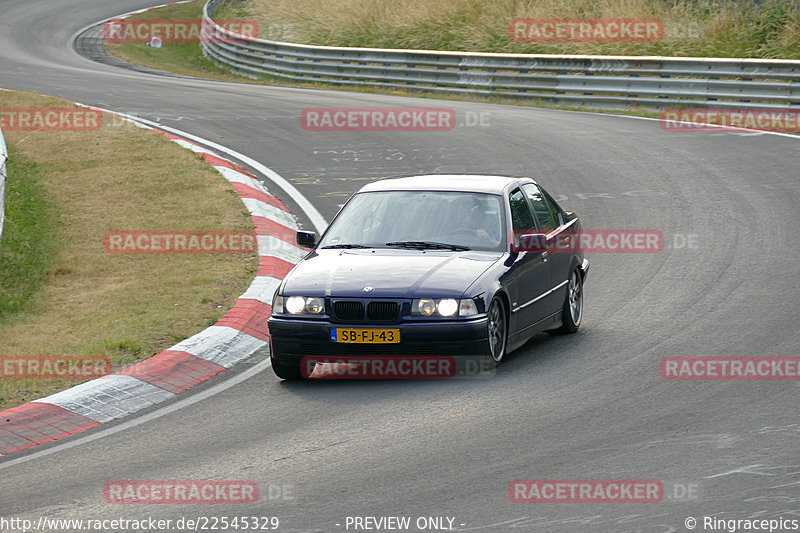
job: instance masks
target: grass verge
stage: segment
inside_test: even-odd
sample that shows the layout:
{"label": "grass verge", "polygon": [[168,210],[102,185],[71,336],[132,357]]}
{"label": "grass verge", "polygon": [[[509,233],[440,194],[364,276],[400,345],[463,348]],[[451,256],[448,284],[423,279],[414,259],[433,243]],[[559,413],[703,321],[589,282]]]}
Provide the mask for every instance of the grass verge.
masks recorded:
{"label": "grass verge", "polygon": [[[724,2],[668,0],[465,0],[336,0],[244,0],[232,13],[238,18],[253,18],[259,22],[260,35],[265,38],[320,45],[515,53],[682,56],[708,57],[800,58],[800,5],[797,1],[775,0],[728,0]],[[655,42],[524,42],[511,39],[508,26],[513,19],[596,19],[600,18],[658,19],[663,27],[663,37]]]}
{"label": "grass verge", "polygon": [[[220,319],[251,282],[257,267],[256,255],[107,255],[102,242],[106,231],[133,230],[249,230],[253,227],[246,209],[230,184],[200,158],[159,135],[107,117],[101,129],[93,131],[3,131],[11,156],[6,204],[6,223],[0,246],[0,356],[71,355],[110,356],[115,371],[149,357],[198,332]],[[73,380],[24,380],[0,378],[0,409],[24,403],[79,383]],[[0,91],[0,108],[41,107],[73,107],[65,101],[28,93]]]}
{"label": "grass verge", "polygon": [[46,176],[41,166],[12,150],[8,164],[8,174],[14,178],[8,181],[5,210],[7,219],[0,242],[0,324],[10,321],[16,315],[21,312],[42,286],[52,268],[54,260],[60,249],[60,243],[55,237],[59,222],[57,205],[48,198],[45,182]]}

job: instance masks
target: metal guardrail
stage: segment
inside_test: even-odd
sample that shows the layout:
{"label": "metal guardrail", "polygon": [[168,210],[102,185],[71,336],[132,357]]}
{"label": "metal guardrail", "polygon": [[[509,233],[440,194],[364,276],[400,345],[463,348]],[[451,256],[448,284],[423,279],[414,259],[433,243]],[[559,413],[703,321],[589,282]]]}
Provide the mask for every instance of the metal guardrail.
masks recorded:
{"label": "metal guardrail", "polygon": [[4,209],[5,189],[7,178],[7,167],[8,153],[2,132],[0,129],[0,239],[2,236],[4,221]]}
{"label": "metal guardrail", "polygon": [[314,46],[250,38],[224,29],[213,21],[215,7],[226,0],[210,0],[204,5],[201,44],[204,54],[218,64],[238,74],[254,78],[265,75],[305,82],[322,82],[343,85],[361,85],[540,99],[552,104],[615,108],[640,107],[659,109],[670,107],[697,107],[800,109],[800,61],[751,59],[509,54]]}

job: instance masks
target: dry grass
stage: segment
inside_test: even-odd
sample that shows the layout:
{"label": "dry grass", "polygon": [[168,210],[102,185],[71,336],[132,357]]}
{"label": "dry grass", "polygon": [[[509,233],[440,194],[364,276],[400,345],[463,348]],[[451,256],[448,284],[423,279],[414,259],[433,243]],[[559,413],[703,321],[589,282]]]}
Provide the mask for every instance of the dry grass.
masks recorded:
{"label": "dry grass", "polygon": [[[390,2],[383,0],[248,0],[241,9],[226,8],[224,15],[250,16],[258,20],[262,37],[266,38],[320,45],[329,45],[521,53],[549,53],[796,58],[800,57],[800,3],[796,0],[768,0],[758,3],[747,0],[731,0],[724,2],[693,0],[397,0]],[[516,18],[655,18],[663,20],[665,38],[655,43],[540,43],[514,42],[508,35],[509,21]]]}
{"label": "dry grass", "polygon": [[[86,132],[7,132],[5,136],[13,156],[38,167],[48,202],[56,208],[58,220],[52,265],[41,288],[18,313],[0,318],[0,355],[110,355],[115,371],[153,355],[216,322],[245,290],[256,270],[256,257],[249,255],[107,255],[103,247],[103,235],[109,230],[248,230],[253,227],[242,203],[229,184],[197,156],[154,133],[107,120],[102,130]],[[76,383],[1,380],[0,409],[28,401]],[[69,106],[62,101],[25,93],[0,92],[0,107]]]}

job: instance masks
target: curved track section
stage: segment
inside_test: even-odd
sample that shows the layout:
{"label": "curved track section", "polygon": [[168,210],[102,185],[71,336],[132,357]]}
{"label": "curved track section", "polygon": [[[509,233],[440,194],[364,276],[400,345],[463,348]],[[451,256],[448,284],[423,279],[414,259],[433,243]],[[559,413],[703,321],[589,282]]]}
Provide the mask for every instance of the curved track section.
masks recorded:
{"label": "curved track section", "polygon": [[[798,355],[798,216],[800,144],[796,138],[743,132],[667,133],[654,120],[377,95],[247,85],[148,75],[92,62],[74,53],[69,36],[90,22],[149,5],[142,1],[12,0],[4,2],[0,36],[0,86],[51,94],[143,117],[230,147],[286,177],[329,220],[349,194],[367,180],[380,176],[458,172],[532,175],[560,197],[564,205],[579,212],[587,228],[653,228],[665,233],[665,250],[655,254],[596,254],[587,284],[584,323],[577,336],[540,336],[511,356],[494,379],[444,382],[283,383],[263,372],[204,400],[96,440],[4,468],[0,508],[5,516],[76,518],[216,516],[279,516],[283,531],[345,531],[347,516],[449,516],[461,531],[685,531],[685,518],[800,518],[800,432],[796,412],[799,389],[792,381],[664,381],[659,374],[660,357],[703,355]],[[692,497],[649,504],[520,504],[509,501],[508,486],[513,479],[606,479],[661,479],[672,497],[676,488],[693,488]],[[106,503],[102,487],[111,480],[253,480],[262,488],[256,504],[119,506]],[[448,132],[310,132],[299,125],[304,107],[341,107],[452,107],[460,125]],[[692,235],[697,247],[678,247]],[[291,198],[281,199],[299,214]],[[467,127],[481,116],[483,126]]]}

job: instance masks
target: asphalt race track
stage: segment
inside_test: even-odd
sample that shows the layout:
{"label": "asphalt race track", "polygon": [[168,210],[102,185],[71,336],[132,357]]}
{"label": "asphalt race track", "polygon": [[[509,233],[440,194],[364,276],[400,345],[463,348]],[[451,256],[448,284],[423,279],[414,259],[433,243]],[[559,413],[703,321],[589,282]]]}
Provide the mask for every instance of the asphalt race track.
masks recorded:
{"label": "asphalt race track", "polygon": [[[450,517],[458,531],[686,532],[685,518],[708,518],[800,518],[800,389],[797,381],[664,381],[658,371],[663,356],[800,356],[800,292],[796,278],[800,275],[800,138],[755,133],[664,132],[657,121],[595,114],[389,96],[238,84],[145,74],[93,62],[74,52],[70,36],[89,23],[158,2],[130,0],[0,0],[0,87],[40,92],[135,115],[220,143],[262,163],[293,183],[329,221],[350,193],[372,178],[423,173],[488,173],[532,176],[581,216],[585,228],[654,228],[664,232],[665,250],[649,254],[591,254],[583,326],[573,337],[541,335],[510,356],[491,379],[441,381],[280,383],[269,368],[229,388],[142,423],[44,455],[52,444],[0,458],[0,517],[84,519],[277,516],[281,531],[345,531],[348,516]],[[454,108],[460,125],[447,132],[323,133],[302,130],[299,117],[304,107],[413,106]],[[259,502],[249,505],[109,505],[102,496],[105,483],[114,480],[206,480],[254,480],[262,488]],[[665,496],[660,503],[512,503],[508,484],[514,479],[656,479],[664,482]],[[266,185],[299,215],[305,228],[313,228],[295,202],[269,181]],[[196,389],[204,392],[237,374],[234,370]],[[55,445],[108,430],[106,425]]]}

